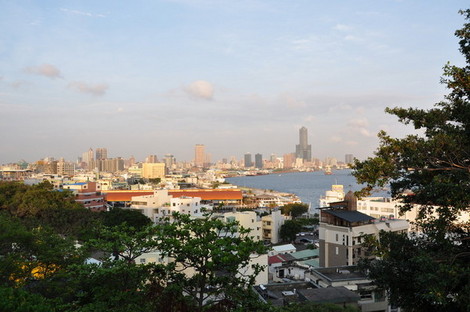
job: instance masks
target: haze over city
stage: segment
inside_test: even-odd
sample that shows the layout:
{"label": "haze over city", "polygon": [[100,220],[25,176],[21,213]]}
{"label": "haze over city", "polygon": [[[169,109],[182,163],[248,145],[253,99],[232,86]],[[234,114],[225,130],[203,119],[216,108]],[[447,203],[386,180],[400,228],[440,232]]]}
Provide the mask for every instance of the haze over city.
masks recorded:
{"label": "haze over city", "polygon": [[117,4],[110,1],[83,1],[75,2],[43,1],[34,2],[14,1],[0,3],[0,125],[0,164],[24,159],[30,161],[49,156],[73,160],[91,147],[107,146],[111,157],[132,155],[141,160],[147,155],[172,153],[179,160],[193,160],[195,144],[204,144],[214,160],[234,155],[240,159],[245,152],[280,155],[295,151],[300,127],[308,128],[313,157],[322,158],[329,156],[341,158],[350,153],[361,159],[371,155],[378,143],[376,133],[382,129],[401,137],[413,129],[398,126],[396,118],[384,114],[385,106],[429,108],[447,93],[439,82],[443,66],[448,62],[461,66],[463,60],[458,51],[458,41],[453,34],[464,22],[458,11],[468,5],[467,1],[252,1],[174,0],[170,1],[136,1]]}

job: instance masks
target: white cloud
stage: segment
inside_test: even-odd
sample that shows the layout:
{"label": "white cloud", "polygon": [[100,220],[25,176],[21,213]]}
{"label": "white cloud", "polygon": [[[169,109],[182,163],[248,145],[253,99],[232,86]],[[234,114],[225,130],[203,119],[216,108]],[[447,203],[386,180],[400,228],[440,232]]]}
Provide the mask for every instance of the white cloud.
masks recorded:
{"label": "white cloud", "polygon": [[348,31],[352,29],[352,27],[344,24],[337,24],[333,29],[340,31]]}
{"label": "white cloud", "polygon": [[359,133],[360,133],[364,136],[369,137],[373,136],[372,135],[369,130],[368,130],[365,128],[359,128]]}
{"label": "white cloud", "polygon": [[83,16],[92,17],[99,17],[103,18],[107,16],[104,14],[99,14],[88,12],[64,8],[61,8],[60,10],[65,13],[70,14]]}
{"label": "white cloud", "polygon": [[357,119],[353,119],[349,120],[348,125],[349,126],[353,128],[363,128],[368,126],[368,120],[365,118],[355,118]]}
{"label": "white cloud", "polygon": [[343,141],[341,137],[337,136],[332,136],[330,139],[331,142],[338,143]]}
{"label": "white cloud", "polygon": [[312,122],[316,120],[316,117],[312,115],[309,115],[305,117],[304,120],[306,122]]}
{"label": "white cloud", "polygon": [[89,83],[74,81],[76,82],[71,82],[67,87],[75,89],[82,93],[86,93],[91,94],[97,96],[101,96],[105,94],[108,88],[108,84],[97,84],[93,85],[87,84]]}
{"label": "white cloud", "polygon": [[49,64],[44,64],[37,66],[33,67],[29,67],[25,68],[25,71],[29,73],[44,76],[53,79],[62,77],[59,69],[53,65]]}
{"label": "white cloud", "polygon": [[200,99],[208,100],[212,100],[214,95],[214,88],[212,84],[210,82],[202,80],[198,80],[193,82],[185,88],[185,91],[192,97]]}
{"label": "white cloud", "polygon": [[283,95],[281,95],[281,100],[284,104],[285,102],[289,108],[302,108],[306,106],[306,104],[304,101],[300,100],[297,99],[292,96],[285,94]]}

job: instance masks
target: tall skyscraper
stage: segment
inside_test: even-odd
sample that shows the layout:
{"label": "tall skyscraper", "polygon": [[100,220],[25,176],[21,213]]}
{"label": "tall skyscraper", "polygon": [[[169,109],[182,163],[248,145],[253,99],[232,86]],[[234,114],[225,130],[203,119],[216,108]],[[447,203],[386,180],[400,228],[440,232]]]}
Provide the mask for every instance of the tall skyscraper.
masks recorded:
{"label": "tall skyscraper", "polygon": [[109,158],[107,156],[107,148],[96,148],[95,155],[96,153],[96,155],[95,159],[98,160],[105,159]]}
{"label": "tall skyscraper", "polygon": [[165,154],[164,156],[164,160],[165,166],[168,171],[172,169],[174,164],[176,164],[176,161],[174,155],[170,154]]}
{"label": "tall skyscraper", "polygon": [[308,131],[306,127],[302,127],[299,131],[299,143],[296,147],[296,158],[301,158],[305,163],[305,161],[310,162],[312,157],[311,154],[311,145],[308,144]]}
{"label": "tall skyscraper", "polygon": [[257,153],[256,155],[255,153],[255,167],[259,169],[263,168],[263,163],[262,154]]}
{"label": "tall skyscraper", "polygon": [[206,159],[205,152],[205,146],[202,144],[196,144],[195,147],[195,156],[194,163],[196,167],[203,167]]}
{"label": "tall skyscraper", "polygon": [[88,169],[92,169],[94,168],[90,168],[91,166],[90,165],[91,163],[94,159],[94,153],[92,148],[91,147],[88,151],[82,154],[82,161],[87,164],[87,165],[89,168]]}
{"label": "tall skyscraper", "polygon": [[251,153],[246,153],[244,156],[244,167],[247,168],[251,167],[253,166]]}
{"label": "tall skyscraper", "polygon": [[354,162],[354,158],[353,154],[346,154],[345,157],[345,163],[348,164],[352,164]]}
{"label": "tall skyscraper", "polygon": [[158,157],[155,155],[150,155],[146,157],[145,163],[158,163]]}

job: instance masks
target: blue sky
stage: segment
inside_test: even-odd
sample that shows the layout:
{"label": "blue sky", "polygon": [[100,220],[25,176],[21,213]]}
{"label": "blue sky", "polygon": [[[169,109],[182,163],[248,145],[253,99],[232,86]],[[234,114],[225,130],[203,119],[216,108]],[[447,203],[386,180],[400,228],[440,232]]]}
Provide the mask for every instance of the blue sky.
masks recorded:
{"label": "blue sky", "polygon": [[89,148],[107,147],[109,156],[135,157],[142,161],[147,155],[173,153],[178,160],[193,160],[195,144],[205,144],[213,160],[233,156],[240,158],[245,152],[280,155],[295,151],[300,126],[308,127],[313,157],[323,158],[329,156],[344,160],[344,154],[351,153],[360,158],[370,156],[378,145],[377,134],[382,128],[395,136],[402,136],[414,130],[400,125],[395,118],[384,113],[385,107],[399,106],[429,108],[448,92],[439,82],[443,67],[448,61],[457,65],[464,64],[453,32],[465,23],[458,10],[467,8],[468,1],[389,1],[371,0],[319,1],[169,0],[160,1],[0,1],[0,132],[0,164],[22,160],[33,161],[49,156],[74,160]]}

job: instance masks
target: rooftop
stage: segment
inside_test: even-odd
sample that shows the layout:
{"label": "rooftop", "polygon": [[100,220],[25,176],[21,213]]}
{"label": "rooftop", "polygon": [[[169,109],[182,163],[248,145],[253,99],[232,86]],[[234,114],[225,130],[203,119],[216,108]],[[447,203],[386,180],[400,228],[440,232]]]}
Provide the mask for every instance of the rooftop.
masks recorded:
{"label": "rooftop", "polygon": [[360,222],[367,222],[371,220],[374,220],[374,218],[366,214],[356,211],[352,211],[336,209],[326,209],[321,211],[323,212],[321,213],[326,213],[351,223]]}
{"label": "rooftop", "polygon": [[349,280],[362,280],[368,278],[354,266],[341,266],[343,267],[338,267],[318,268],[314,269],[312,273],[315,273],[319,275],[332,282],[342,281]]}

